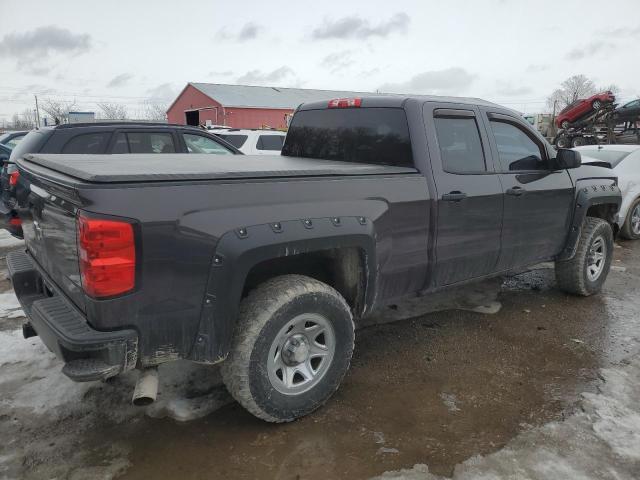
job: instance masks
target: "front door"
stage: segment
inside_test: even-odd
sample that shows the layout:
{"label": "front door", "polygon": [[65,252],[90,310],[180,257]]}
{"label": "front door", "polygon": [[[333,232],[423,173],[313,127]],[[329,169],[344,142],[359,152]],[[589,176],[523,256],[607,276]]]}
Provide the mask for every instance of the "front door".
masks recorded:
{"label": "front door", "polygon": [[512,116],[488,112],[482,116],[486,123],[495,157],[499,158],[498,169],[505,193],[504,202],[504,218],[502,232],[502,251],[498,265],[499,270],[517,269],[537,262],[551,259],[563,250],[571,220],[574,191],[571,179],[566,170],[551,170],[547,152],[543,142],[524,121]]}
{"label": "front door", "polygon": [[503,207],[503,191],[494,167],[485,132],[477,118],[479,111],[474,107],[467,105],[429,103],[423,107],[430,155],[437,193],[436,265],[434,286],[443,286],[486,275],[494,272],[499,257]]}

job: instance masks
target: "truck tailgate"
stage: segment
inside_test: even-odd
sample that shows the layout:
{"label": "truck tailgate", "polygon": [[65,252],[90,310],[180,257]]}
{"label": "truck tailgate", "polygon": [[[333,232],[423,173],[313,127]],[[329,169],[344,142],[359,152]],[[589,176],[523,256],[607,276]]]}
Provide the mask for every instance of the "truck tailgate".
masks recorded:
{"label": "truck tailgate", "polygon": [[31,176],[27,179],[29,192],[25,207],[29,209],[22,212],[24,237],[27,249],[37,263],[56,286],[64,292],[75,304],[80,310],[85,311],[84,296],[81,283],[76,235],[76,212],[79,206],[79,200],[74,199],[74,189],[66,188],[43,181],[37,177]]}

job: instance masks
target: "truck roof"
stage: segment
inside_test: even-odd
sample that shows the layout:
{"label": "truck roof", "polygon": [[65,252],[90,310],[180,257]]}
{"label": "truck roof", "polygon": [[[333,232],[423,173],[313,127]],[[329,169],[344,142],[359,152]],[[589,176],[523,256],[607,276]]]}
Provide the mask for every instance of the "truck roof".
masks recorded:
{"label": "truck roof", "polygon": [[30,169],[34,164],[83,181],[93,183],[143,182],[195,180],[214,180],[240,178],[365,175],[416,173],[417,169],[411,168],[281,156],[249,155],[240,157],[229,155],[191,154],[134,154],[100,155],[28,154],[17,161],[18,165]]}
{"label": "truck roof", "polygon": [[[468,105],[473,105],[497,107],[504,109],[506,108],[497,104],[477,98],[428,95],[387,94],[383,95],[369,96],[359,96],[362,100],[362,107],[393,107],[400,108],[408,101],[413,100],[425,102],[425,101],[443,103],[452,103]],[[329,101],[320,101],[305,103],[299,106],[297,110],[310,110],[327,108]]]}

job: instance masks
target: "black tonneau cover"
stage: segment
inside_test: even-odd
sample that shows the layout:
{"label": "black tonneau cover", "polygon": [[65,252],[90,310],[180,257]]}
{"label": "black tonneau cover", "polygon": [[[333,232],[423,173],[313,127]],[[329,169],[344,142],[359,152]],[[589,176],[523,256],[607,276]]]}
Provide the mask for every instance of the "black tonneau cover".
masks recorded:
{"label": "black tonneau cover", "polygon": [[30,164],[35,164],[66,175],[91,183],[139,182],[159,181],[210,180],[241,178],[258,178],[281,177],[362,175],[399,174],[417,172],[411,168],[321,160],[281,156],[253,156],[198,154],[133,154],[99,155],[37,154],[28,154],[17,162],[28,169]]}

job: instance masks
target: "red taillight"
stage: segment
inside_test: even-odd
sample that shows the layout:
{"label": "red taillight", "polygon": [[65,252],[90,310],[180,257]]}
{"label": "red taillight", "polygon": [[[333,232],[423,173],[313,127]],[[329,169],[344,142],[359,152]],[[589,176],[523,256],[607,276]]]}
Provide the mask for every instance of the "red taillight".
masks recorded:
{"label": "red taillight", "polygon": [[360,107],[362,102],[361,98],[342,98],[340,99],[334,99],[330,100],[328,104],[328,108],[347,108]]}
{"label": "red taillight", "polygon": [[22,224],[22,220],[18,217],[14,217],[10,219],[8,223],[12,226],[21,226]]}
{"label": "red taillight", "polygon": [[136,260],[133,228],[131,224],[126,222],[87,217],[81,214],[77,218],[79,259],[82,284],[86,293],[93,297],[107,297],[121,294],[131,291],[135,286],[135,266]]}
{"label": "red taillight", "polygon": [[19,178],[20,174],[19,171],[15,171],[9,174],[9,185],[12,186],[12,187],[17,185]]}

